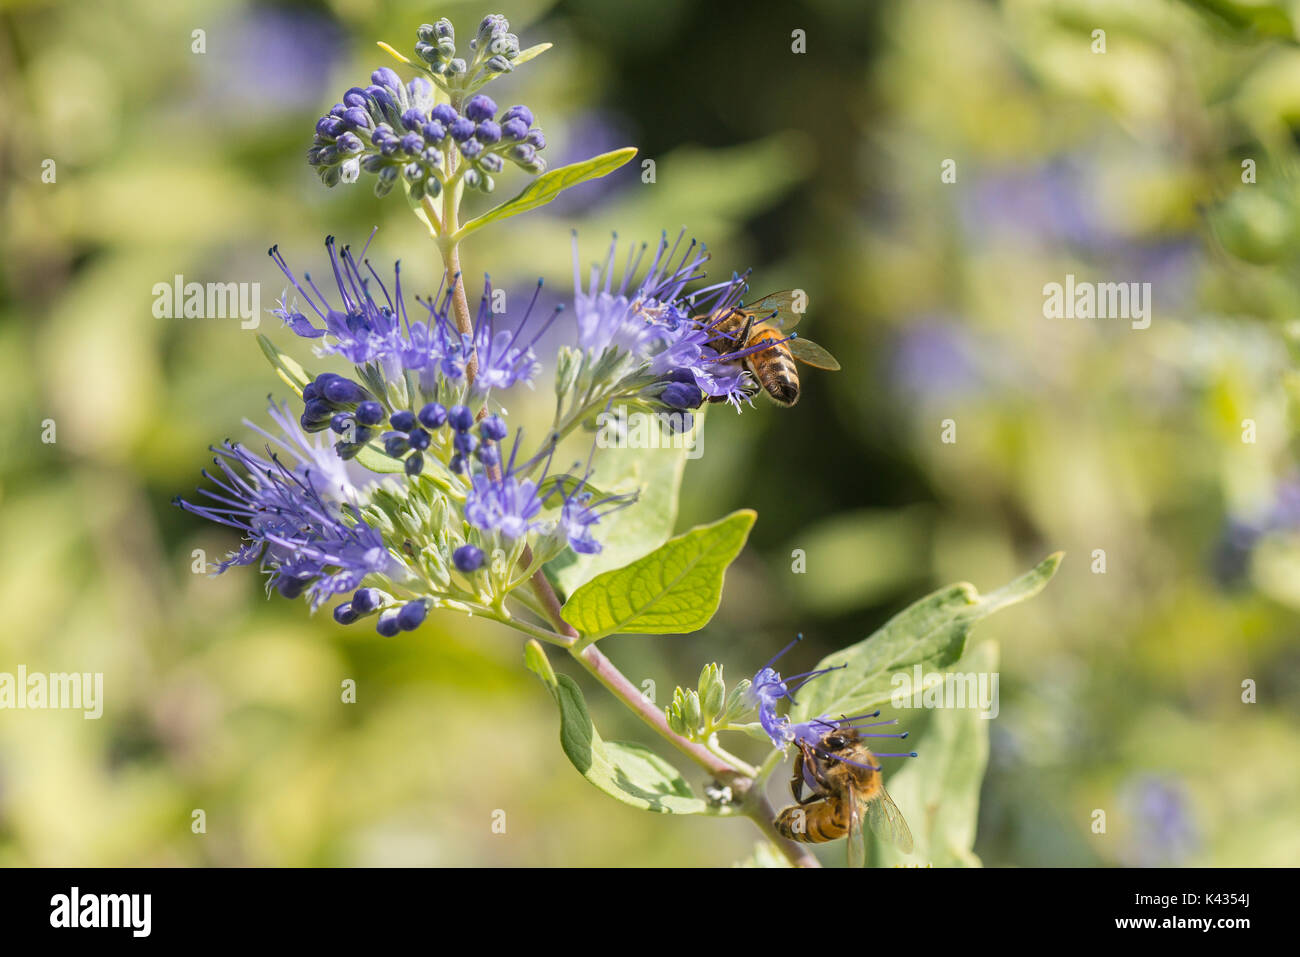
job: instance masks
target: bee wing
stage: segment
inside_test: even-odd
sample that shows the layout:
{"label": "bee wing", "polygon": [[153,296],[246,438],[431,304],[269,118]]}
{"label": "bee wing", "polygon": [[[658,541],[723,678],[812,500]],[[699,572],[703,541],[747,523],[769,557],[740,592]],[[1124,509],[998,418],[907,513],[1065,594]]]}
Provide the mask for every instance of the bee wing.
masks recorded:
{"label": "bee wing", "polygon": [[786,345],[796,359],[813,367],[833,371],[841,370],[841,364],[824,348],[808,339],[796,337],[787,341]]}
{"label": "bee wing", "polygon": [[890,841],[905,853],[911,854],[913,847],[913,839],[909,829],[901,813],[888,794],[882,783],[878,795],[867,803],[866,816],[871,829],[881,838]]}
{"label": "bee wing", "polygon": [[868,859],[864,820],[864,812],[869,808],[869,804],[861,799],[854,785],[850,782],[848,786],[849,824],[847,836],[847,859],[848,867],[853,868],[865,867]]}
{"label": "bee wing", "polygon": [[745,311],[754,315],[756,321],[763,321],[783,331],[793,330],[803,318],[803,312],[794,310],[795,290],[786,290],[768,295],[754,303],[744,307]]}

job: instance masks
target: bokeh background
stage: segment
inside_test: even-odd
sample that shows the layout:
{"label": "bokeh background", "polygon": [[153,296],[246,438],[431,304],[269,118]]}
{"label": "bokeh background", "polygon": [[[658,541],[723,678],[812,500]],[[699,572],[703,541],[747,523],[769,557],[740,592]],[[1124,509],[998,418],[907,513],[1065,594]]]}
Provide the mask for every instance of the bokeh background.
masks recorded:
{"label": "bokeh background", "polygon": [[[799,285],[811,295],[806,331],[842,358],[841,374],[809,373],[799,406],[710,415],[703,457],[686,471],[681,527],[750,505],[761,515],[712,626],[693,637],[607,642],[625,672],[666,695],[718,659],[732,680],[757,668],[797,630],[808,636],[791,671],[865,635],[917,596],[953,580],[993,589],[1058,548],[1067,559],[1044,595],[981,624],[975,635],[1000,641],[1002,684],[974,851],[989,865],[1287,865],[1300,859],[1300,494],[1295,455],[1291,340],[1300,306],[1300,49],[1289,4],[1224,0],[817,2],[514,0],[502,7],[525,44],[553,40],[556,48],[492,90],[498,102],[528,102],[547,133],[551,166],[625,144],[642,149],[636,164],[467,245],[464,267],[522,287],[541,275],[563,291],[570,275],[569,229],[579,228],[585,261],[601,257],[609,232],[640,241],[683,226],[710,245],[718,272],[755,267],[755,293]],[[280,385],[237,320],[155,319],[152,286],[169,280],[262,282],[265,309],[283,284],[264,250],[277,241],[295,267],[320,270],[326,233],[360,242],[376,224],[375,259],[403,259],[413,289],[434,283],[433,249],[398,197],[378,202],[365,185],[325,190],[303,160],[315,118],[386,59],[374,41],[410,48],[416,25],[446,14],[465,36],[493,4],[345,1],[323,4],[108,1],[0,3],[0,671],[103,671],[106,714],[0,711],[0,863],[8,865],[722,865],[747,855],[755,838],[750,823],[651,816],[611,802],[574,773],[556,746],[557,715],[510,631],[436,615],[420,632],[390,641],[266,595],[249,569],[213,579],[191,572],[193,549],[220,556],[234,541],[169,505],[196,485],[208,443],[235,436]],[[1153,283],[1153,324],[1043,318],[1041,287],[1065,277]],[[647,738],[596,688],[587,697],[605,737]],[[307,350],[268,316],[261,329],[305,359]],[[343,679],[358,681],[357,704],[339,704]],[[193,808],[206,810],[207,834],[190,833]],[[641,182],[639,158],[656,160],[656,182]],[[496,808],[508,811],[507,835],[489,829]],[[1107,810],[1107,834],[1091,832],[1093,809]],[[791,573],[792,550],[806,551],[807,574]],[[502,175],[501,196],[523,185],[518,173]],[[951,418],[959,441],[940,442],[941,421]],[[793,30],[806,31],[807,53],[791,52]],[[1257,682],[1257,703],[1242,703],[1243,680]]]}

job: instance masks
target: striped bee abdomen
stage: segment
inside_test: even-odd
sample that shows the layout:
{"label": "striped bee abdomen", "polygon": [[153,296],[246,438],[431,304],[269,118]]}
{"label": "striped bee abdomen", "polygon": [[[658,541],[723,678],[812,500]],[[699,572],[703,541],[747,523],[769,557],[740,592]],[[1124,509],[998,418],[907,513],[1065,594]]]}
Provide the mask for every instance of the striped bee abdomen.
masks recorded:
{"label": "striped bee abdomen", "polygon": [[752,347],[764,342],[771,342],[770,346],[748,356],[745,363],[762,388],[774,401],[783,406],[792,406],[797,402],[800,393],[799,380],[793,357],[780,331],[770,327],[760,326],[753,330],[748,345]]}
{"label": "striped bee abdomen", "polygon": [[801,843],[824,843],[842,838],[847,834],[849,825],[848,806],[841,800],[827,799],[804,806],[790,806],[780,812],[774,822],[774,826],[783,837]]}

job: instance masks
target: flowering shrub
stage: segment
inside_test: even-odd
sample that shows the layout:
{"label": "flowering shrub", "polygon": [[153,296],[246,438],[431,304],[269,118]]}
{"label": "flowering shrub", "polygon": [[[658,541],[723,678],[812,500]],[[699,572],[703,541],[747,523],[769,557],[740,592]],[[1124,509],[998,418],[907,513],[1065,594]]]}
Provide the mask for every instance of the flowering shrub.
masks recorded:
{"label": "flowering shrub", "polygon": [[[431,612],[450,610],[489,618],[527,635],[525,660],[560,706],[563,752],[594,785],[626,804],[661,813],[749,816],[786,860],[816,863],[801,844],[817,837],[781,831],[763,785],[785,756],[795,751],[801,775],[830,816],[861,832],[854,795],[836,774],[851,769],[878,783],[877,758],[915,756],[916,752],[847,751],[838,741],[907,737],[878,719],[897,672],[958,661],[974,621],[1041,588],[1056,569],[1057,555],[991,596],[959,584],[924,598],[869,637],[796,676],[783,678],[772,662],[728,690],[720,663],[706,664],[695,689],[678,688],[666,710],[654,707],[596,646],[606,636],[680,634],[703,629],[719,604],[725,571],[743,547],[756,514],[745,510],[669,539],[681,467],[670,442],[648,450],[592,449],[585,465],[558,466],[558,445],[612,408],[659,413],[669,432],[701,430],[705,399],[739,408],[757,392],[746,360],[772,343],[729,342],[719,323],[742,307],[747,274],[712,283],[705,280],[706,251],[683,235],[621,253],[615,243],[584,278],[575,237],[573,303],[541,315],[536,292],[515,316],[496,315],[491,281],[471,311],[459,258],[462,241],[623,165],[636,151],[627,148],[546,172],[544,136],[528,106],[501,108],[481,89],[545,51],[547,43],[522,50],[504,17],[489,16],[461,56],[449,21],[419,27],[414,60],[381,45],[417,75],[405,83],[392,68],[377,69],[367,87],[354,87],[318,122],[308,159],[327,186],[354,183],[369,173],[381,198],[399,186],[437,246],[445,269],[441,288],[428,298],[407,294],[398,265],[382,276],[362,250],[325,240],[330,281],[319,283],[270,250],[290,287],[273,313],[320,358],[342,358],[352,373],[312,372],[262,336],[263,350],[299,402],[270,405],[271,429],[253,425],[261,452],[231,441],[218,448],[209,485],[179,507],[240,531],[244,542],[216,570],[257,563],[280,596],[326,606],[340,624],[370,623],[382,637],[419,629]],[[702,796],[660,753],[638,744],[606,742],[596,733],[578,683],[552,669],[546,645],[565,653],[707,776]],[[501,396],[534,386],[548,372],[555,382],[551,428],[537,435],[513,426]],[[508,162],[533,178],[514,198],[467,222],[460,220],[465,189],[491,193]],[[654,489],[604,486],[611,457],[639,457]],[[722,746],[725,734],[761,740],[766,757],[752,765]],[[868,823],[878,805],[859,795]],[[920,851],[944,840],[922,832]],[[978,791],[978,775],[959,786]],[[524,390],[510,405],[533,401]]]}

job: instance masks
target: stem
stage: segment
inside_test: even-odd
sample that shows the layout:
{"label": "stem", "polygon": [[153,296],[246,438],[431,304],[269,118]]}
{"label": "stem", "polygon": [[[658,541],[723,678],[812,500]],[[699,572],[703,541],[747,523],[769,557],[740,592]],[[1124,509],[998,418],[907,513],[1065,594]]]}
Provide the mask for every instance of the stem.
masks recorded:
{"label": "stem", "polygon": [[570,654],[608,690],[662,737],[719,781],[744,789],[744,812],[795,867],[820,867],[819,862],[807,849],[781,836],[774,827],[775,811],[759,787],[754,787],[749,776],[703,746],[676,734],[668,725],[664,712],[647,701],[636,686],[593,644],[580,649],[575,646],[581,637],[560,615],[561,607],[558,597],[540,569],[531,580],[533,591],[556,631],[571,638],[576,643],[568,648]]}
{"label": "stem", "polygon": [[700,744],[678,735],[669,728],[664,712],[646,699],[638,688],[618,670],[608,658],[593,645],[579,651],[570,647],[569,652],[584,668],[649,726],[685,755],[693,760],[722,784],[745,784],[748,780],[742,769],[733,766]]}
{"label": "stem", "polygon": [[774,823],[776,812],[760,787],[754,787],[746,798],[745,805],[745,813],[771,842],[776,846],[795,867],[817,868],[821,866],[817,858],[805,847],[782,836],[776,829]]}

